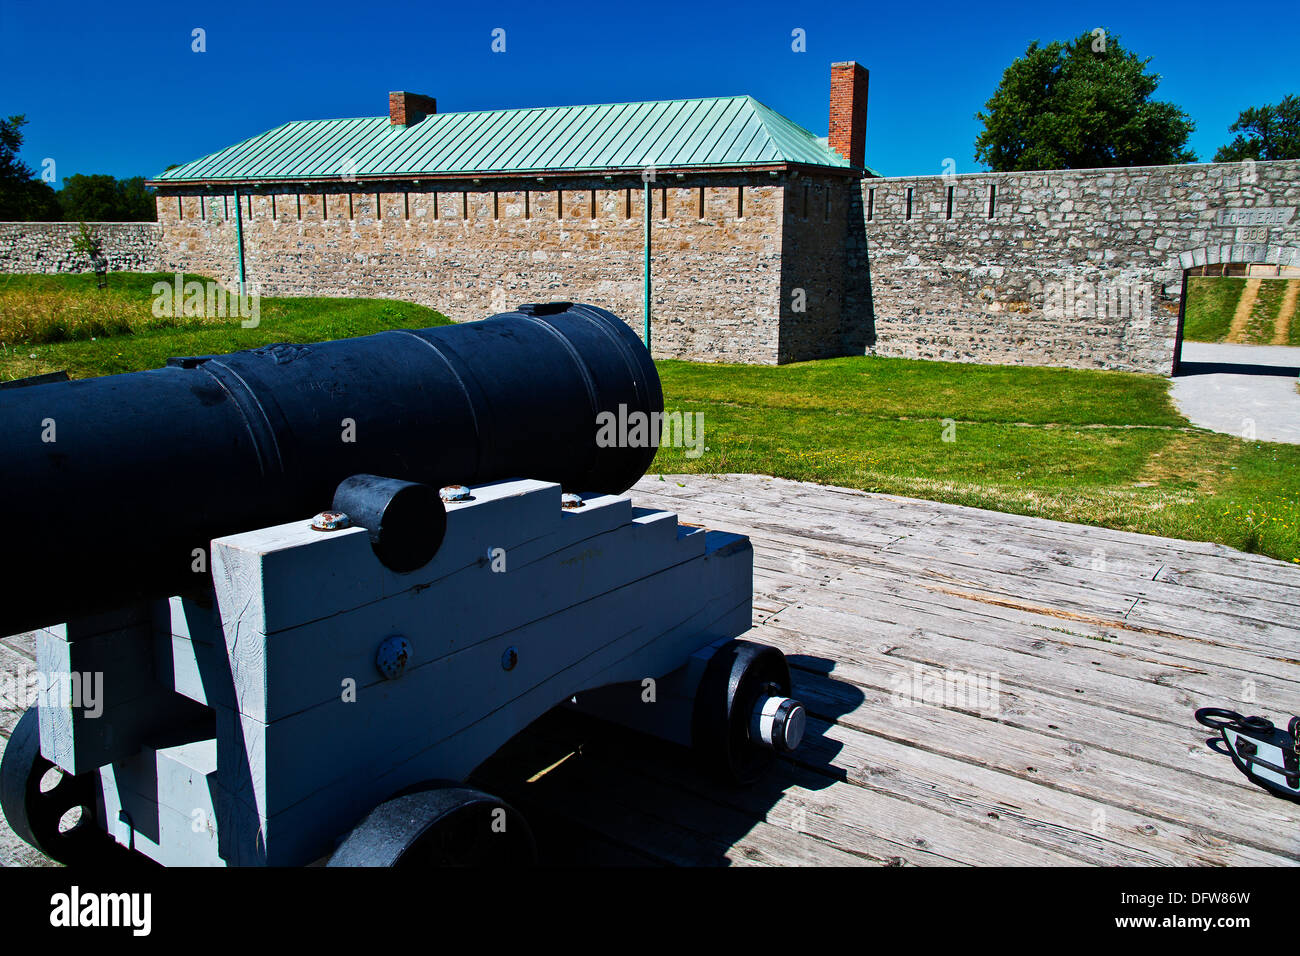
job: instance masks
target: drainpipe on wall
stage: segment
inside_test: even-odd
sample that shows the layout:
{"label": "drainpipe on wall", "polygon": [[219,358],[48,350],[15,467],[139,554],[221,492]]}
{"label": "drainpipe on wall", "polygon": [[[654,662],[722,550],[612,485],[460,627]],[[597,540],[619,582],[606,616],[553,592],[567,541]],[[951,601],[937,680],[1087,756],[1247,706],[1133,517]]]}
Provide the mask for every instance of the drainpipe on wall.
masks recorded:
{"label": "drainpipe on wall", "polygon": [[242,297],[245,293],[245,261],[242,231],[242,211],[238,189],[233,189],[236,208],[235,227],[235,233],[237,249],[238,292]]}
{"label": "drainpipe on wall", "polygon": [[651,197],[650,180],[646,177],[645,182],[644,262],[643,296],[644,342],[648,352],[651,348]]}

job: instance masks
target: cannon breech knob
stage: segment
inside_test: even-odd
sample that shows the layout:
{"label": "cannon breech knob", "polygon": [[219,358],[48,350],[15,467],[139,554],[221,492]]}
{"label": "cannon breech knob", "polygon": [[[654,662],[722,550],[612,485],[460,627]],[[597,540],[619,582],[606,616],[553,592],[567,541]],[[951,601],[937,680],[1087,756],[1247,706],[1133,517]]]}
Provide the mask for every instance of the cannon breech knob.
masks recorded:
{"label": "cannon breech knob", "polygon": [[762,696],[755,702],[750,724],[750,740],[781,753],[789,753],[797,749],[802,740],[806,723],[806,712],[802,703],[790,697],[775,694]]}

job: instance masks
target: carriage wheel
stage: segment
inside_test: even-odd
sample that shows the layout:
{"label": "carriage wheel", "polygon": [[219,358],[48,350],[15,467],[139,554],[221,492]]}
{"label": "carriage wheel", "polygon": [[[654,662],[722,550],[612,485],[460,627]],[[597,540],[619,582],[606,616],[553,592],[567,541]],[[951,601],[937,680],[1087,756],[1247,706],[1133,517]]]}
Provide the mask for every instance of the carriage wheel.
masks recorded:
{"label": "carriage wheel", "polygon": [[733,784],[748,785],[756,782],[778,753],[788,753],[799,747],[807,717],[802,703],[790,697],[791,685],[788,665],[783,654],[774,647],[735,639],[722,646],[711,658],[696,694],[692,727],[693,746],[710,771]]}
{"label": "carriage wheel", "polygon": [[503,800],[469,787],[442,786],[397,796],[380,805],[356,826],[333,854],[328,865],[410,868],[452,866],[507,866],[530,865],[537,859],[533,834],[522,816]]}
{"label": "carriage wheel", "polygon": [[94,774],[71,775],[61,770],[40,753],[39,709],[34,706],[27,709],[15,726],[0,762],[0,805],[10,826],[21,839],[56,861],[70,865],[91,862],[106,849],[116,844],[94,824],[96,794]]}

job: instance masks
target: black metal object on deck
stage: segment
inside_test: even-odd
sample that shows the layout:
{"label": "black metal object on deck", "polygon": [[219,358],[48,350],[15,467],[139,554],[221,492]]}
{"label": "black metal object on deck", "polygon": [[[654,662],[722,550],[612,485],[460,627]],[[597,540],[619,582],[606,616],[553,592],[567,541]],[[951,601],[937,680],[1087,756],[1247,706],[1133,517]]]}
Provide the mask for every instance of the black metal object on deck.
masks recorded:
{"label": "black metal object on deck", "polygon": [[598,413],[643,413],[656,425],[664,402],[655,366],[633,330],[615,316],[594,306],[555,303],[526,307],[478,322],[305,345],[277,344],[143,372],[17,388],[0,396],[0,500],[6,501],[6,571],[0,582],[0,632],[5,634],[207,585],[210,539],[310,516],[330,506],[336,486],[351,475],[368,474],[437,486],[527,477],[556,481],[575,491],[622,492],[643,475],[656,454],[657,431],[647,445],[598,446]]}

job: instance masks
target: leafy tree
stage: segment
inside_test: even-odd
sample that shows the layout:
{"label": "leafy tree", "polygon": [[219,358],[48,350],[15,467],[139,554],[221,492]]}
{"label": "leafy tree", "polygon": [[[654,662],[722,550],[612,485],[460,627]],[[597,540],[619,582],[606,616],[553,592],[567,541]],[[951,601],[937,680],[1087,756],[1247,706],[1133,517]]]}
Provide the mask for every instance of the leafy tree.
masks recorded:
{"label": "leafy tree", "polygon": [[1219,148],[1214,157],[1214,162],[1230,162],[1246,160],[1269,160],[1300,159],[1300,96],[1293,94],[1284,97],[1279,104],[1248,108],[1241,112],[1236,120],[1229,128],[1229,132],[1237,134],[1231,143]]}
{"label": "leafy tree", "polygon": [[1006,70],[991,99],[975,117],[985,125],[975,143],[975,158],[997,171],[1013,171],[1171,164],[1196,161],[1186,144],[1195,124],[1174,104],[1152,101],[1160,76],[1145,71],[1150,61],[1122,48],[1118,38],[1099,29],[1065,42],[1056,41],[1041,48],[1036,40]]}
{"label": "leafy tree", "polygon": [[73,237],[72,245],[73,249],[92,261],[101,257],[102,243],[96,230],[88,226],[83,220],[79,225],[79,230],[77,235]]}
{"label": "leafy tree", "polygon": [[59,198],[65,220],[70,221],[117,221],[118,198],[115,178],[110,175],[89,175],[78,174],[66,177]]}
{"label": "leafy tree", "polygon": [[0,221],[59,221],[62,217],[55,191],[37,176],[33,170],[19,159],[18,155],[23,141],[22,128],[28,122],[22,114],[0,119]]}
{"label": "leafy tree", "polygon": [[134,177],[120,181],[109,175],[102,174],[90,175],[76,174],[66,178],[59,197],[64,219],[71,221],[151,221],[156,219],[156,208],[152,192],[145,187],[143,177]]}
{"label": "leafy tree", "polygon": [[155,221],[157,214],[156,201],[154,191],[145,186],[145,177],[137,176],[119,181],[120,193],[126,221]]}

